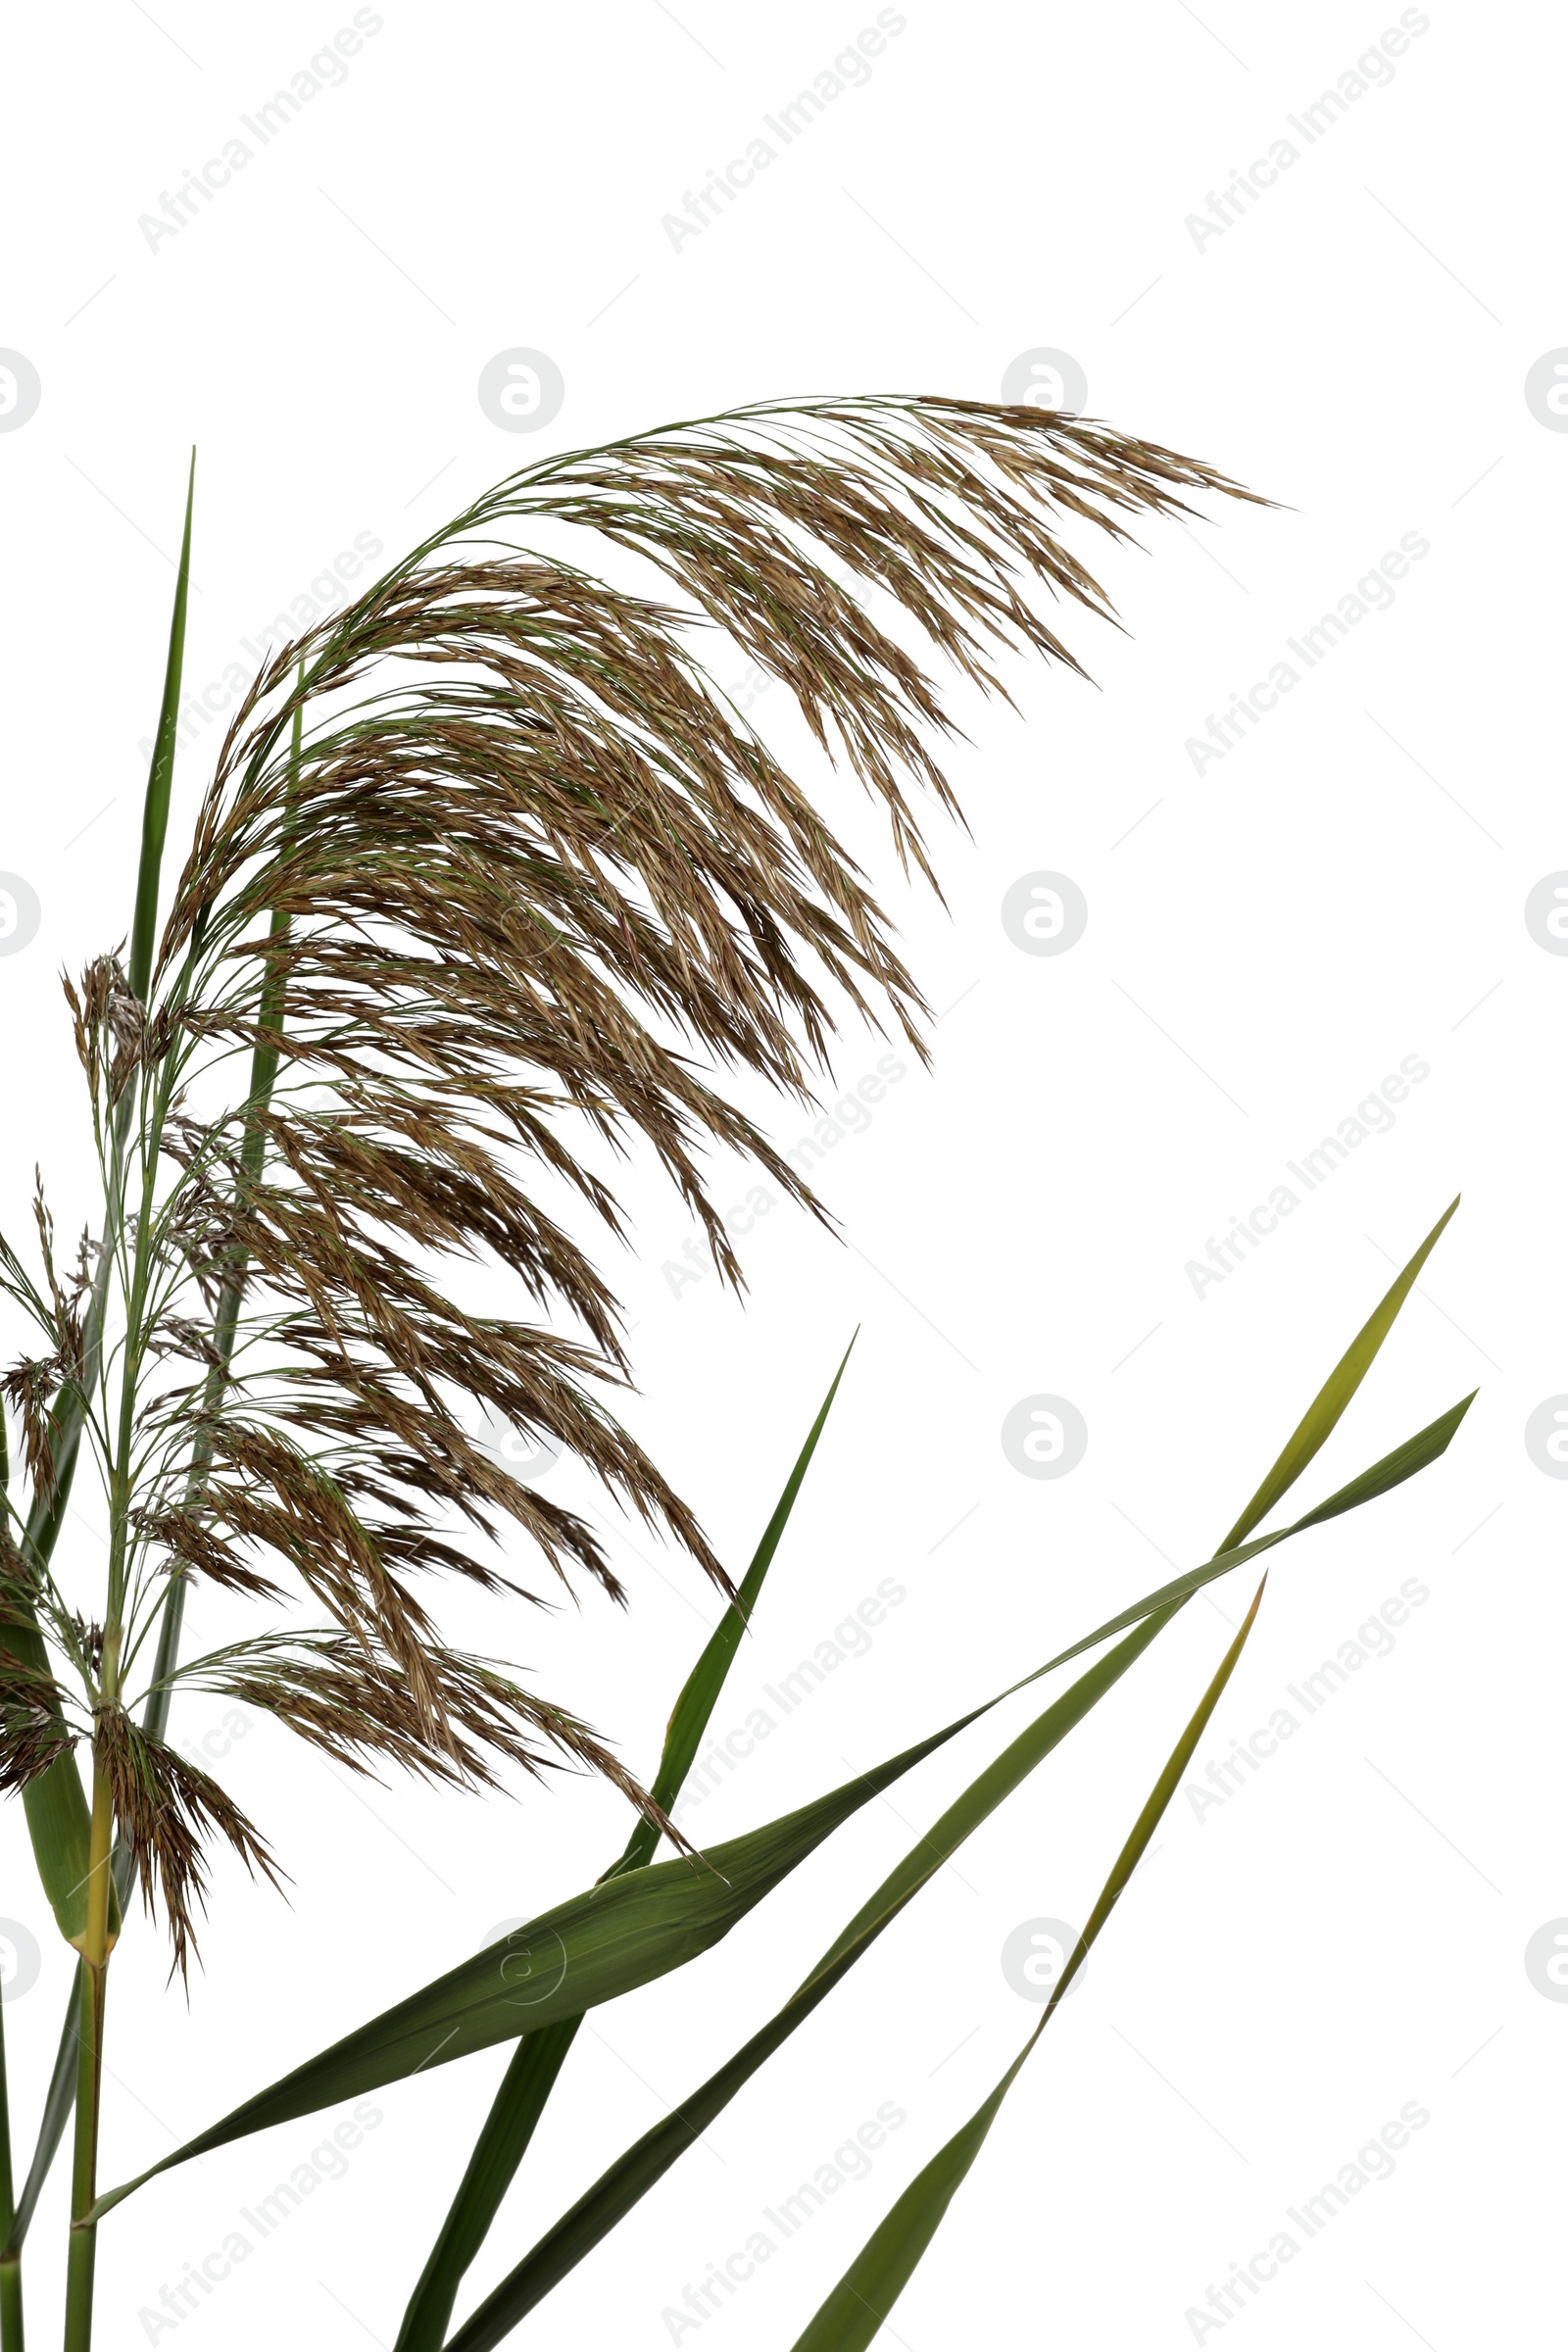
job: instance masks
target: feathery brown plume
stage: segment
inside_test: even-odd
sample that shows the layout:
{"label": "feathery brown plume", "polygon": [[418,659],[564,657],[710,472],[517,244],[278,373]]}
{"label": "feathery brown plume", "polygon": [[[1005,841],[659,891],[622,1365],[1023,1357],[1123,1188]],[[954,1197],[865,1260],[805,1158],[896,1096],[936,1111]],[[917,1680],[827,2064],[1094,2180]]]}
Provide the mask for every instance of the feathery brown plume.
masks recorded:
{"label": "feathery brown plume", "polygon": [[[924,1003],[861,871],[802,785],[713,684],[714,655],[748,660],[789,690],[814,741],[885,809],[900,861],[935,884],[916,803],[958,813],[936,752],[953,727],[907,636],[991,692],[1001,650],[1079,665],[1035,606],[1041,592],[1110,619],[1107,597],[1057,532],[1082,522],[1119,541],[1132,514],[1187,514],[1184,491],[1250,496],[1203,465],[1082,419],[961,400],[892,398],[771,405],[550,460],[490,491],[359,598],[267,662],[230,725],[163,934],[145,1020],[107,957],[69,995],[95,1102],[111,1103],[137,1068],[169,1176],[151,1240],[144,1359],[183,1354],[200,1376],[143,1403],[136,1443],[149,1466],[130,1521],[137,1605],[156,1609],[172,1573],[271,1601],[290,1580],[329,1620],[325,1629],[239,1645],[217,1683],[344,1760],[383,1758],[447,1780],[574,1756],[650,1803],[583,1725],[442,1642],[414,1585],[432,1572],[502,1584],[466,1545],[516,1523],[562,1580],[581,1571],[623,1597],[594,1530],[513,1475],[474,1432],[485,1417],[553,1441],[731,1590],[694,1516],[596,1393],[630,1379],[615,1298],[593,1259],[540,1196],[564,1193],[617,1237],[621,1213],[597,1159],[650,1148],[702,1226],[722,1276],[742,1280],[704,1168],[715,1149],[750,1155],[787,1196],[823,1214],[803,1181],[723,1088],[735,1071],[807,1101],[845,1010],[894,1026],[922,1056]],[[183,1956],[201,1834],[215,1828],[257,1860],[253,1831],[109,1710],[99,1712],[143,1875],[158,1873]],[[662,579],[658,595],[607,583],[539,549],[570,526],[595,532]],[[495,1311],[453,1296],[453,1260],[484,1269]],[[241,1102],[226,1077],[249,1054],[260,1078]],[[206,1345],[192,1315],[199,1298],[217,1318]]]}
{"label": "feathery brown plume", "polygon": [[146,1908],[152,1910],[155,1886],[169,1920],[173,1943],[173,1965],[187,1978],[195,1912],[205,1909],[208,1878],[204,1844],[215,1835],[225,1838],[252,1872],[260,1871],[275,1886],[282,1885],[277,1867],[254,1826],[215,1781],[160,1740],[150,1738],[122,1706],[98,1708],[94,1722],[94,1755],[109,1783],[118,1830],[129,1853]]}

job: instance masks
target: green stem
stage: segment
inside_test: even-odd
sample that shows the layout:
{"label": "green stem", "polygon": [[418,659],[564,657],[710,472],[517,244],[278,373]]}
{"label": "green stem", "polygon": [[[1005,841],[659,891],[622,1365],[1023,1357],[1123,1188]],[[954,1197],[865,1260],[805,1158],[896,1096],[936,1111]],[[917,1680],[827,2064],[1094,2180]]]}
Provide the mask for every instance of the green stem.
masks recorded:
{"label": "green stem", "polygon": [[[99,1757],[94,1764],[87,1933],[82,1966],[75,2129],[64,2352],[90,2352],[97,2225],[86,2219],[95,2201],[108,1948],[113,1809],[109,1780]],[[114,1659],[106,1654],[107,1679],[113,1680]]]}
{"label": "green stem", "polygon": [[24,2315],[21,2256],[0,2257],[0,2345],[4,2352],[24,2352]]}
{"label": "green stem", "polygon": [[[261,1119],[271,1100],[280,1056],[279,1045],[267,1043],[281,1032],[285,1008],[286,978],[275,960],[269,965],[262,991],[240,1159],[242,1182],[255,1182],[265,1161],[266,1138]],[[229,1378],[247,1271],[245,1253],[239,1251],[220,1291],[214,1326],[214,1348],[218,1361],[210,1367],[203,1392],[204,1424],[194,1446],[186,1484],[186,1508],[201,1501],[214,1455],[212,1422]],[[178,1653],[188,1578],[182,1567],[172,1573],[164,1602],[151,1688],[144,1715],[144,1728],[151,1738],[164,1739],[172,1695],[172,1680]],[[295,797],[302,755],[303,705],[297,704],[292,719],[290,802]],[[270,921],[270,941],[280,941],[286,936],[288,917],[274,908]],[[305,668],[301,662],[298,682],[303,690]]]}
{"label": "green stem", "polygon": [[[0,2352],[24,2352],[22,2274],[19,2254],[0,2255]],[[14,2189],[3,2017],[0,2012],[0,2244],[9,2239],[14,2220]]]}
{"label": "green stem", "polygon": [[[20,2206],[0,2235],[0,2298],[6,2256],[19,2252],[72,2111],[77,2067],[76,2020],[80,2010],[84,1970],[79,1964],[69,2000],[41,2125]],[[262,1041],[281,1032],[285,1009],[285,978],[275,964],[265,982],[247,1102],[250,1112],[241,1151],[242,1173],[254,1182],[265,1160],[265,1136],[259,1120],[270,1101],[279,1060],[279,1048]],[[163,1605],[151,1686],[143,1713],[143,1730],[150,1739],[163,1740],[167,1730],[188,1581],[182,1569],[171,1575]],[[229,1374],[247,1267],[241,1256],[222,1287],[215,1318],[214,1345],[220,1363],[210,1369],[203,1397],[206,1415],[214,1413]],[[194,1448],[186,1485],[186,1506],[201,1500],[213,1455],[212,1436],[204,1430]],[[112,1924],[117,1924],[129,1892],[132,1857],[122,1838],[113,1853]],[[57,1486],[54,1517],[38,1547],[44,1560],[49,1557],[75,1465],[74,1441]],[[302,710],[295,710],[292,733],[292,769],[297,780],[302,754]],[[275,940],[285,931],[287,918],[274,910],[270,935]],[[66,1764],[80,1797],[80,1784],[73,1759]],[[12,2346],[0,2335],[0,2352],[12,2352]]]}
{"label": "green stem", "polygon": [[[49,1448],[56,1472],[53,1494],[36,1494],[22,1546],[30,1563],[46,1567],[54,1550],[76,1462],[86,1412],[86,1397],[98,1377],[114,1241],[122,1207],[123,1167],[137,1090],[127,1085],[111,1120],[107,1210],[102,1251],[84,1324],[84,1371],[80,1388],[66,1391],[50,1416]],[[145,797],[137,889],[132,918],[129,984],[145,1002],[156,935],[160,872],[168,823],[182,674],[189,577],[195,456],[193,452],[161,707]],[[80,1902],[90,1837],[89,1807],[74,1755],[64,1754],[27,1785],[23,1797],[41,1881],[64,1936],[74,1943],[81,1938]],[[47,1668],[48,1654],[40,1630],[33,1620],[0,1628],[0,1644],[32,1668]]]}

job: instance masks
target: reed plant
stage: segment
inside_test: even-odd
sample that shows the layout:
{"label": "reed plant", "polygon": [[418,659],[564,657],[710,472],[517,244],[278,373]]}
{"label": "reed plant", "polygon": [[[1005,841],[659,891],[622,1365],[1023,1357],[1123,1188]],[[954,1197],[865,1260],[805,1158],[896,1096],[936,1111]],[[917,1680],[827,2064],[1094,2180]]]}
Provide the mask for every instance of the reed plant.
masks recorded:
{"label": "reed plant", "polygon": [[[228,730],[176,870],[165,879],[189,586],[194,463],[127,941],[65,980],[101,1201],[68,1251],[37,1178],[30,1245],[0,1238],[0,1288],[31,1337],[0,1381],[0,1782],[22,1798],[42,1890],[78,1964],[52,2078],[20,2191],[0,2096],[0,2352],[23,2352],[23,2245],[74,2115],[65,2347],[89,2352],[98,2226],[147,2180],[243,2136],[493,2048],[511,2052],[476,2145],[450,2153],[450,2210],[409,2290],[397,2352],[475,2352],[508,2339],[847,1976],[954,1851],[1106,1695],[1200,1586],[1396,1486],[1445,1451],[1468,1398],[1290,1525],[1256,1533],[1312,1460],[1364,1378],[1446,1217],[1375,1309],[1215,1553],[908,1749],[763,1827],[697,1853],[670,1818],[844,1376],[841,1366],[748,1569],[737,1582],[612,1404],[631,1376],[616,1298],[574,1226],[619,1235],[615,1155],[651,1152],[701,1224],[721,1275],[742,1278],[704,1168],[712,1151],[742,1152],[815,1214],[813,1195],[733,1097],[736,1072],[808,1101],[846,1013],[886,1023],[923,1056],[926,1006],[866,878],[808,791],[713,682],[715,645],[786,686],[812,738],[884,810],[901,865],[934,885],[921,806],[957,814],[938,755],[952,726],[915,646],[990,692],[1001,653],[1077,665],[1039,609],[1046,598],[1110,618],[1109,601],[1061,534],[1189,512],[1187,494],[1250,495],[1201,464],[1080,418],[943,398],[875,398],[766,405],[553,458],[502,483],[260,669]],[[256,1708],[355,1771],[407,1770],[460,1792],[566,1768],[606,1777],[633,1809],[625,1849],[580,1892],[292,2070],[136,2180],[105,2190],[98,2164],[111,1960],[137,1892],[188,1971],[217,1845],[275,1880],[267,1833],[168,1737],[181,1690]],[[1094,1650],[1099,1654],[976,1778],[861,1907],[788,2002],[662,2124],[634,2143],[460,2322],[456,2307],[588,2011],[708,1951],[865,1803],[1021,1690]],[[486,1423],[568,1449],[617,1502],[679,1544],[724,1600],[645,1784],[602,1735],[499,1659],[449,1642],[429,1599],[444,1577],[495,1594],[514,1655],[525,1607],[575,1579],[627,1598],[594,1528],[506,1467]],[[993,2117],[1125,1886],[1248,1640],[1263,1586],[1158,1776],[1030,2041],[969,2124],[915,2176],[798,2341],[816,2352],[870,2343],[982,2146]],[[100,1592],[63,1539],[83,1465],[106,1508],[110,1555]],[[614,586],[547,551],[577,527],[653,567],[657,590]],[[254,1629],[201,1647],[204,1592]]]}

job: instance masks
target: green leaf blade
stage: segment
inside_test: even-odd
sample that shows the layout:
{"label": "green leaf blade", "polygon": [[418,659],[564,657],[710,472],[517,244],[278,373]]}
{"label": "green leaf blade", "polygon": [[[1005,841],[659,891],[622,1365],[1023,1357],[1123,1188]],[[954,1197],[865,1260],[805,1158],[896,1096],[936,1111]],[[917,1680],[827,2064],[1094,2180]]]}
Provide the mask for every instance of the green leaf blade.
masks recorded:
{"label": "green leaf blade", "polygon": [[1026,2044],[984,2102],[910,2182],[796,2341],[791,2352],[866,2352],[933,2240],[955,2196],[974,2165],[1000,2108],[1138,1866],[1229,1681],[1255,1621],[1266,1582],[1264,1577],[1238,1633],[1161,1772],[1096,1902],[1083,1933]]}
{"label": "green leaf blade", "polygon": [[414,2074],[574,2017],[685,1965],[710,1948],[847,1820],[1001,1700],[992,1699],[884,1763],[779,1820],[714,1847],[695,1862],[679,1859],[605,1880],[490,1946],[274,2083],[131,2182],[99,2200],[100,2215],[155,2175],[247,2134],[374,2091]]}
{"label": "green leaf blade", "polygon": [[163,692],[144,805],[142,836],[127,975],[131,992],[146,1003],[153,963],[161,872],[171,803],[186,631],[194,490],[195,450],[191,454],[183,530]]}
{"label": "green leaf blade", "polygon": [[[441,2352],[459,2288],[481,2246],[525,2153],[581,2024],[580,2015],[523,2034],[504,2077],[430,2255],[406,2308],[394,2352]],[[701,1654],[673,1707],[652,1794],[666,1813],[676,1799],[694,1761],[827,1421],[855,1345],[852,1338],[736,1594]],[[605,1878],[618,1877],[649,1864],[658,1846],[658,1828],[644,1817],[636,1823],[623,1853]]]}
{"label": "green leaf blade", "polygon": [[[856,1341],[852,1338],[750,1564],[734,1602],[726,1609],[676,1699],[667,1727],[660,1766],[651,1792],[666,1812],[677,1799],[692,1767],[743,1636],[747,1628],[841,1385]],[[657,1830],[645,1818],[635,1826],[615,1872],[641,1866],[657,1847]]]}
{"label": "green leaf blade", "polygon": [[1438,1460],[1446,1450],[1478,1392],[1472,1393],[1290,1526],[1216,1553],[1210,1560],[1178,1576],[1107,1621],[1053,1658],[1041,1672],[1052,1671],[1155,1610],[1190,1596],[1193,1592],[1302,1532],[1380,1497]]}
{"label": "green leaf blade", "polygon": [[1328,1439],[1366,1375],[1428,1257],[1459,1205],[1457,1195],[1382,1298],[1330,1374],[1258,1489],[1219,1547],[1222,1552],[1239,1545],[1296,1481]]}
{"label": "green leaf blade", "polygon": [[[503,1978],[508,1946],[495,1944],[337,2043],[98,2203],[102,2213],[158,2173],[248,2133],[384,2087],[411,2074],[543,2028],[637,1988],[707,1951],[852,1815],[987,1712],[1109,1633],[1103,1628],[906,1751],[781,1819],[712,1849],[704,1868],[679,1860],[610,1878],[514,1934],[526,1973]],[[1468,1406],[1468,1398],[1300,1521],[1300,1528],[1351,1509],[1439,1457]],[[1195,1589],[1299,1531],[1293,1525],[1206,1564],[1123,1615],[1127,1625],[1152,1617]],[[544,1992],[525,1980],[536,1964],[560,1975]]]}
{"label": "green leaf blade", "polygon": [[630,2147],[539,2242],[452,2337],[446,2352],[490,2352],[647,2194],[767,2061],[805,2022],[966,1838],[1084,1718],[1152,1642],[1173,1612],[1169,1611],[1142,1625],[1031,1724],[964,1791],[884,1881],[780,2010],[692,2095]]}

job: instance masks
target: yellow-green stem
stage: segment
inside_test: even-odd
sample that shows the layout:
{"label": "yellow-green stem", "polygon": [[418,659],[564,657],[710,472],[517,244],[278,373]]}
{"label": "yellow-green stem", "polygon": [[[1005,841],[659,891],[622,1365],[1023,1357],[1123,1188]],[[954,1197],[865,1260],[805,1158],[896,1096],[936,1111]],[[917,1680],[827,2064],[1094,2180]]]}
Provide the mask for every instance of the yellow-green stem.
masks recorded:
{"label": "yellow-green stem", "polygon": [[0,2258],[0,2344],[5,2352],[24,2352],[24,2312],[21,2262],[21,2254]]}
{"label": "yellow-green stem", "polygon": [[[0,2352],[24,2352],[23,2295],[20,2249],[0,2254]],[[3,2242],[8,2246],[15,2219],[9,2094],[5,2059],[3,2016],[0,2016],[0,2222],[3,2226]]]}
{"label": "yellow-green stem", "polygon": [[[95,2200],[105,2002],[108,1961],[110,1873],[114,1823],[110,1786],[101,1755],[94,1753],[87,1927],[82,1957],[77,2086],[64,2352],[90,2352],[96,2226],[85,2219]],[[106,1645],[107,1680],[112,1683],[114,1663]]]}

